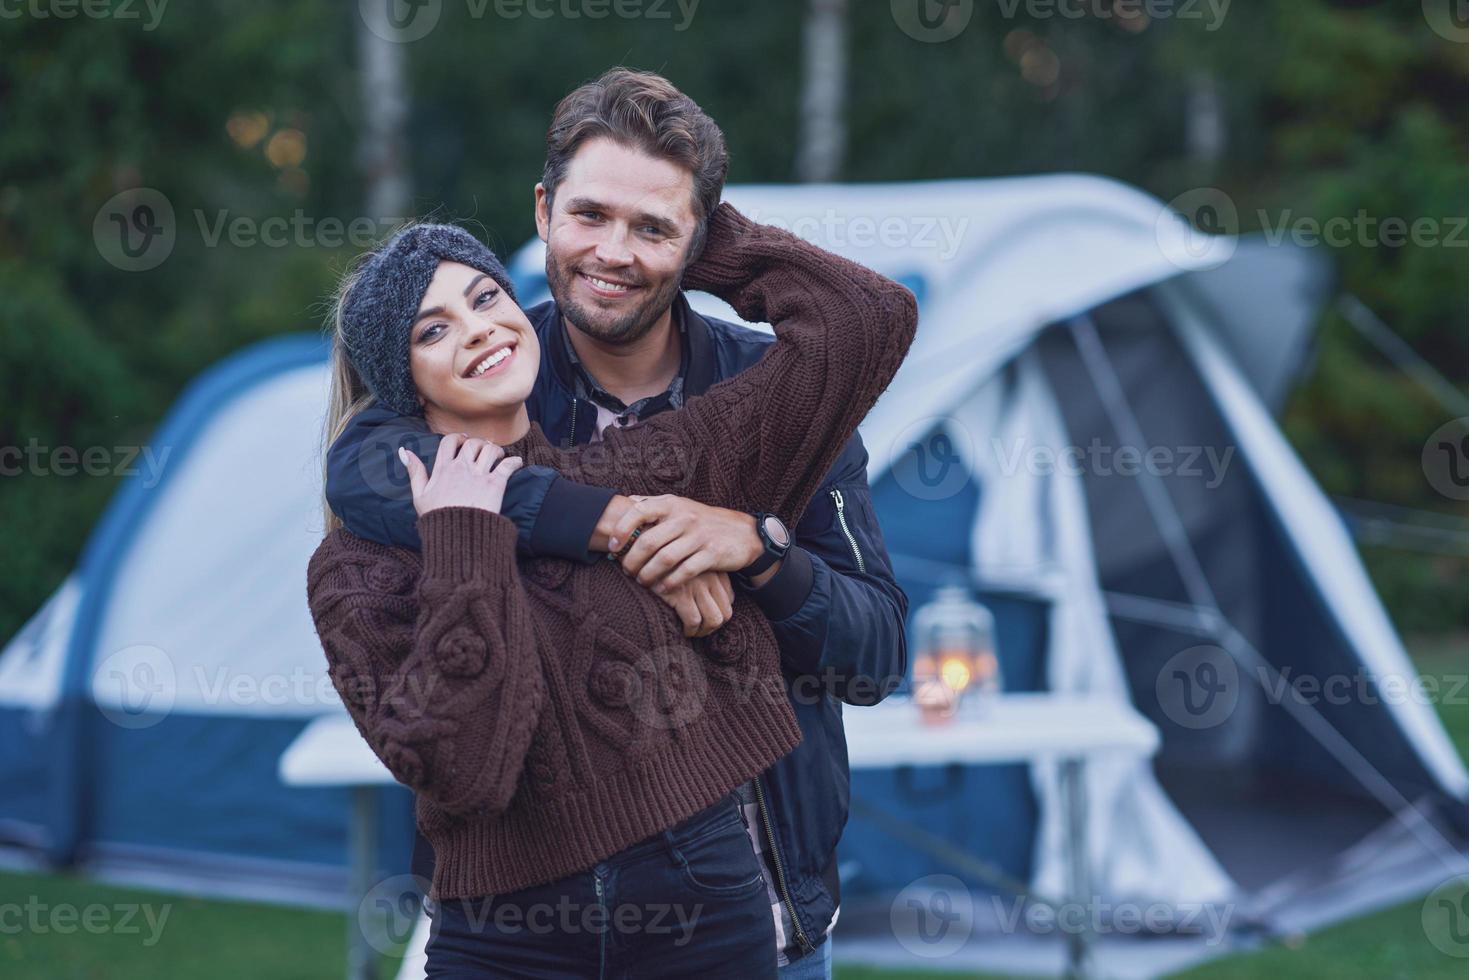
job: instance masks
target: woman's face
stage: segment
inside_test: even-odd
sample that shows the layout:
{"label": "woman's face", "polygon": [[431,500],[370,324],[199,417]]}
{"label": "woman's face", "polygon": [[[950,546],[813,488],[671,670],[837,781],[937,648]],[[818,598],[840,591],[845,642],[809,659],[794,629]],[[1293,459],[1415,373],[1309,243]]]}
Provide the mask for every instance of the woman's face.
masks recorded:
{"label": "woman's face", "polygon": [[417,316],[410,329],[410,368],[430,426],[445,432],[463,429],[476,421],[515,413],[528,398],[537,376],[540,358],[538,339],[525,314],[493,278],[458,262],[441,261],[421,302]]}

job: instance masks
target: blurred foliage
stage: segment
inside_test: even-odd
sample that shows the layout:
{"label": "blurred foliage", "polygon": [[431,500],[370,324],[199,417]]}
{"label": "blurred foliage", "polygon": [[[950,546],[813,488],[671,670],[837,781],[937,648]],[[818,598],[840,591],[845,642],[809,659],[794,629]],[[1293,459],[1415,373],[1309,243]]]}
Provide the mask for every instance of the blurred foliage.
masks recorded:
{"label": "blurred foliage", "polygon": [[[168,5],[153,30],[143,3],[134,19],[24,16],[0,21],[0,348],[7,383],[0,446],[127,446],[143,442],[185,382],[220,356],[270,334],[316,328],[335,277],[357,248],[328,246],[312,234],[279,247],[214,239],[221,220],[359,218],[365,198],[359,164],[358,3],[202,0]],[[979,0],[968,28],[944,44],[919,43],[896,28],[887,2],[850,2],[847,180],[900,180],[1089,170],[1136,184],[1167,200],[1195,186],[1220,186],[1237,202],[1246,231],[1290,216],[1469,217],[1469,183],[1463,180],[1469,105],[1469,44],[1454,44],[1428,31],[1418,3],[1275,0],[1231,5],[1222,24],[1198,3],[1199,18],[1031,17],[1055,6]],[[643,4],[670,16],[604,19],[496,15],[497,5],[443,0],[441,21],[427,37],[406,45],[414,211],[476,223],[496,246],[511,249],[534,234],[530,208],[549,111],[568,89],[617,62],[662,71],[707,107],[729,136],[734,183],[791,180],[800,85],[801,5],[703,0],[686,23],[678,3]],[[1448,511],[1418,469],[1422,443],[1444,414],[1333,316],[1326,316],[1312,373],[1289,406],[1286,430],[1330,493]],[[1330,249],[1343,289],[1358,295],[1460,386],[1469,374],[1465,250],[1360,244]],[[0,638],[13,632],[67,573],[116,482],[112,477],[0,476],[0,533],[11,545],[0,573]],[[1461,561],[1374,550],[1366,557],[1399,622],[1420,630],[1469,620],[1469,579]],[[103,260],[91,234],[95,215],[113,195],[133,187],[157,188],[174,207],[178,239],[165,263],[145,272],[123,272]],[[1222,159],[1202,161],[1188,151],[1189,100],[1201,79],[1213,79],[1222,100],[1228,138]],[[280,134],[305,151],[300,164],[270,160]]]}

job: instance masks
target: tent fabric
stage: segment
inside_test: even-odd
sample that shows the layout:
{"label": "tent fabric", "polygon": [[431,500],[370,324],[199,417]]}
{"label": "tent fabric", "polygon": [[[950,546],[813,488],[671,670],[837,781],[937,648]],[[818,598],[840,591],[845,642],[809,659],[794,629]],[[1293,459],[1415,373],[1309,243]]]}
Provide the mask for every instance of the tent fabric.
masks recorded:
{"label": "tent fabric", "polygon": [[[1179,310],[1178,329],[1211,393],[1259,482],[1281,530],[1322,594],[1322,605],[1354,647],[1369,677],[1380,680],[1395,680],[1410,684],[1418,676],[1370,581],[1340,517],[1258,401],[1240,373],[1198,320]],[[1459,801],[1469,797],[1469,775],[1432,708],[1418,698],[1381,698],[1388,715],[1399,725],[1421,762],[1428,768],[1431,784]]]}
{"label": "tent fabric", "polygon": [[1267,408],[1278,415],[1295,379],[1303,373],[1310,359],[1317,313],[1329,299],[1335,279],[1328,261],[1313,249],[1273,246],[1263,234],[1241,239],[1237,249],[1227,262],[1214,268],[1200,269],[1169,283],[1168,291],[1184,291],[1193,307],[1207,318],[1212,333]]}

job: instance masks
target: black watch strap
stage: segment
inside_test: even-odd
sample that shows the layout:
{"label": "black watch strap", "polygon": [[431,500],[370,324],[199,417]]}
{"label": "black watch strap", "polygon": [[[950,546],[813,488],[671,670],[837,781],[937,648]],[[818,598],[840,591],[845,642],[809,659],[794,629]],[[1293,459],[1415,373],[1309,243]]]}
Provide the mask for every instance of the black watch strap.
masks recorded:
{"label": "black watch strap", "polygon": [[[775,515],[762,512],[758,512],[752,515],[756,522],[756,529],[764,547],[764,552],[750,564],[738,572],[737,576],[748,585],[749,580],[759,575],[786,556],[791,546],[791,537],[783,522]],[[772,523],[776,532],[784,541],[772,535]]]}

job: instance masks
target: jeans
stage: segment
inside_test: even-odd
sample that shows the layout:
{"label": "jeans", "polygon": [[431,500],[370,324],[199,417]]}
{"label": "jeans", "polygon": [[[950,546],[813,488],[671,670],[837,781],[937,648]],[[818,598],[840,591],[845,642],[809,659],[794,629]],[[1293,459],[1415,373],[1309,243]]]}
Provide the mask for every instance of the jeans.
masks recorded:
{"label": "jeans", "polygon": [[764,880],[732,795],[670,829],[637,843],[587,870],[550,883],[504,894],[468,899],[449,899],[431,906],[432,928],[427,947],[427,980],[462,980],[509,977],[560,978],[741,978],[776,978],[775,929]]}
{"label": "jeans", "polygon": [[828,936],[816,949],[780,968],[778,972],[779,980],[830,980],[832,967],[831,960],[832,939]]}

